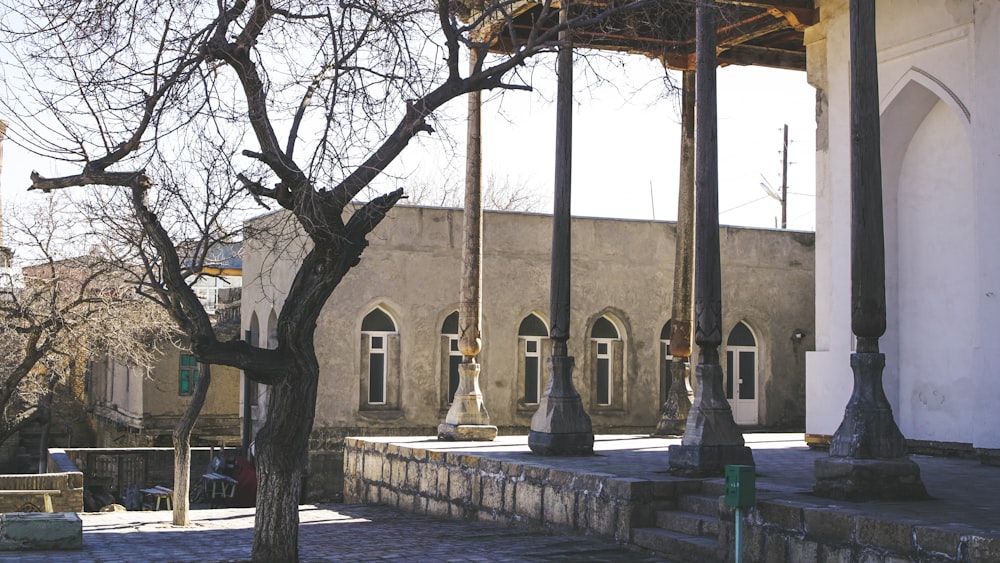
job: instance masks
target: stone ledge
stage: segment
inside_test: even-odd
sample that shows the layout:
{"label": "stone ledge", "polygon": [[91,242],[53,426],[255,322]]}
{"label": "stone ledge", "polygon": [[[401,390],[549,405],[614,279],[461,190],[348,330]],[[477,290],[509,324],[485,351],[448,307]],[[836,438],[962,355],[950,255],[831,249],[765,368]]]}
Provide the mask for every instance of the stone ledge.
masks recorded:
{"label": "stone ledge", "polygon": [[54,513],[19,513],[13,512],[0,515],[0,550],[34,551],[39,550],[70,550],[82,548],[82,521],[78,514],[72,512]]}
{"label": "stone ledge", "polygon": [[346,475],[345,502],[385,503],[424,513],[454,518],[477,519],[520,525],[529,525],[582,533],[590,533],[627,540],[632,526],[652,520],[656,491],[676,491],[676,484],[657,487],[650,481],[593,473],[578,473],[527,463],[493,460],[457,452],[411,449],[404,444],[373,444],[360,439],[349,442],[344,463]]}

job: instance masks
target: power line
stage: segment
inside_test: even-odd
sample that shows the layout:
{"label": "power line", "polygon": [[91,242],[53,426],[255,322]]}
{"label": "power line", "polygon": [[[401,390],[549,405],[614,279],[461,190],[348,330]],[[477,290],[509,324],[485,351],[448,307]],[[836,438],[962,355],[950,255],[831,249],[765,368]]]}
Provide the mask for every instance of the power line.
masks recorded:
{"label": "power line", "polygon": [[720,215],[727,213],[746,206],[760,201],[769,198],[770,196],[766,195],[756,199],[739,205],[721,212],[720,211]]}

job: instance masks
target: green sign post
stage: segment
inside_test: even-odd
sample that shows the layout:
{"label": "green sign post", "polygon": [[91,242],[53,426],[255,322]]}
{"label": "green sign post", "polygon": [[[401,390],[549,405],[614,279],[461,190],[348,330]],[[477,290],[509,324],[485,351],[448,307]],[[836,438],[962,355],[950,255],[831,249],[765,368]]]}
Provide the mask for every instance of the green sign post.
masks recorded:
{"label": "green sign post", "polygon": [[748,465],[729,465],[725,466],[726,486],[725,502],[727,506],[735,507],[735,563],[742,563],[742,544],[743,528],[742,509],[748,508],[754,504],[756,499],[756,482],[755,467]]}

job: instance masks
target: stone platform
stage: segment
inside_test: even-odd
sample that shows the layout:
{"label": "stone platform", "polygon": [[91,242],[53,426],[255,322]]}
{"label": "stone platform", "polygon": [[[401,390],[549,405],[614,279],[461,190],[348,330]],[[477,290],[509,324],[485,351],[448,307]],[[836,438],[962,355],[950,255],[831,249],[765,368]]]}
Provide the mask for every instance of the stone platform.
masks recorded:
{"label": "stone platform", "polygon": [[[680,439],[604,435],[596,437],[593,456],[565,457],[538,456],[529,452],[526,436],[500,436],[493,442],[441,442],[433,438],[348,438],[345,455],[345,501],[388,505],[413,512],[447,518],[490,522],[502,525],[600,536],[678,560],[726,561],[732,558],[733,514],[718,501],[723,479],[686,479],[668,475],[668,448]],[[858,502],[836,501],[812,496],[814,461],[828,454],[808,449],[801,434],[760,434],[745,435],[757,465],[758,504],[746,513],[746,561],[1000,561],[1000,483],[1000,468],[983,465],[974,460],[915,456],[931,499],[917,502]],[[700,498],[711,517],[688,515],[699,523],[693,540],[703,552],[677,551],[677,532],[656,530],[663,520],[674,520],[680,507]],[[654,536],[664,541],[651,543]]]}

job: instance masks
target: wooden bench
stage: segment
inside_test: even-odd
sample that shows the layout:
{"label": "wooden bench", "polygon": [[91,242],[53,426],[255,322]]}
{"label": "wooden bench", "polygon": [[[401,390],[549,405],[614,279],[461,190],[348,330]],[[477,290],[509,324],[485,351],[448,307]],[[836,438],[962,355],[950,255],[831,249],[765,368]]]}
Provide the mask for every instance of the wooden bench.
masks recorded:
{"label": "wooden bench", "polygon": [[172,490],[161,486],[153,486],[155,487],[140,490],[144,497],[154,497],[155,501],[154,510],[159,510],[160,508],[161,501],[165,501],[166,507],[168,510],[172,510]]}
{"label": "wooden bench", "polygon": [[[212,501],[217,498],[233,498],[236,488],[237,480],[231,477],[222,474],[214,473],[207,473],[202,476],[206,483],[206,492]],[[210,491],[208,485],[211,485]]]}
{"label": "wooden bench", "polygon": [[52,513],[53,509],[51,497],[57,495],[61,495],[63,491],[56,489],[37,489],[33,490],[0,490],[0,496],[41,496],[43,499],[44,511],[48,513]]}

